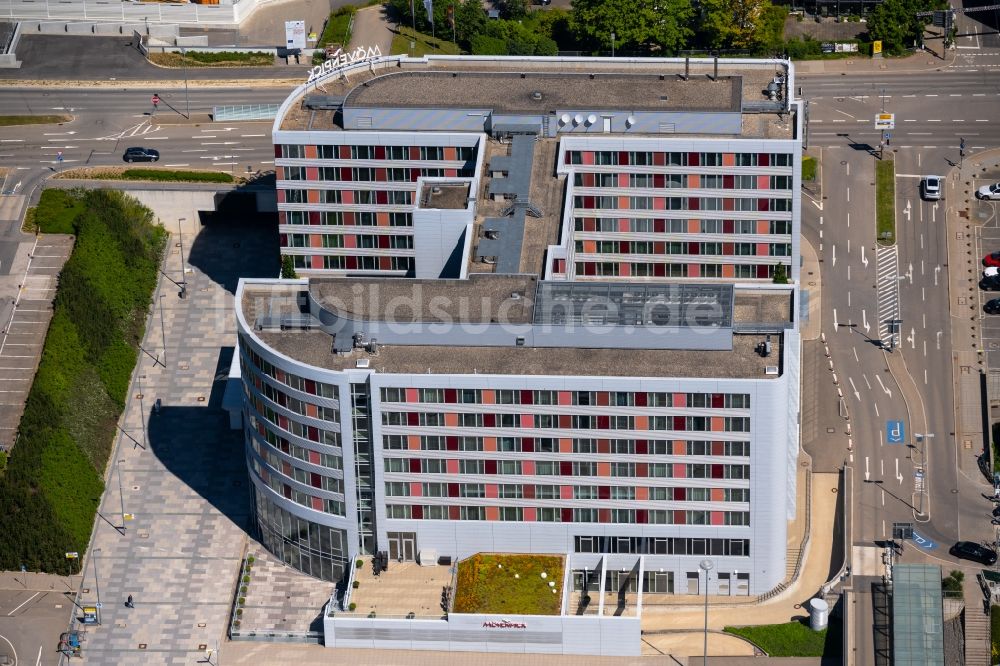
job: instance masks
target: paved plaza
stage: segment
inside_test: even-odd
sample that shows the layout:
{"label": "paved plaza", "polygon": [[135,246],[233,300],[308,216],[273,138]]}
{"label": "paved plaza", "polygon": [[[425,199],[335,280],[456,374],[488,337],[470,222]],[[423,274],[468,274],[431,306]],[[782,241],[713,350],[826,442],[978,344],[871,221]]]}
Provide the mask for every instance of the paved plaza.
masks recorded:
{"label": "paved plaza", "polygon": [[[273,223],[262,223],[242,214],[232,219],[198,214],[214,208],[213,192],[199,198],[182,192],[172,207],[168,193],[157,192],[147,196],[140,192],[135,195],[152,206],[171,234],[164,270],[151,312],[129,400],[121,422],[123,432],[109,464],[104,495],[91,546],[84,564],[80,602],[102,602],[102,626],[89,628],[84,663],[116,665],[194,664],[223,641],[249,525],[248,485],[240,432],[230,430],[221,402],[235,342],[232,302],[237,276],[274,275],[278,269]],[[188,270],[182,279],[178,218],[183,230],[183,253]],[[187,282],[185,299],[175,283]],[[129,594],[134,598],[134,609],[124,606]],[[135,517],[123,522],[123,512]]]}

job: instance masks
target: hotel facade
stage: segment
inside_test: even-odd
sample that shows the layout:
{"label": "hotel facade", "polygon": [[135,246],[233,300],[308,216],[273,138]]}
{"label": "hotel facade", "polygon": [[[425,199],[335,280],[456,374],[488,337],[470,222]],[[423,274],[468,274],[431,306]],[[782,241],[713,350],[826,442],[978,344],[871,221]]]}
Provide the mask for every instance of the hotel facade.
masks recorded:
{"label": "hotel facade", "polygon": [[[353,65],[295,91],[282,106],[274,125],[281,249],[302,277],[296,280],[241,280],[237,293],[238,350],[231,375],[240,399],[226,401],[244,432],[258,535],[267,548],[296,568],[324,580],[341,581],[355,557],[386,551],[392,561],[444,556],[460,559],[481,551],[567,554],[575,589],[587,589],[603,560],[609,586],[641,557],[641,577],[628,583],[649,594],[764,594],[787,578],[787,522],[794,518],[799,444],[799,185],[803,119],[788,61],[763,61],[391,57]],[[715,564],[707,574],[698,567],[706,557]]]}

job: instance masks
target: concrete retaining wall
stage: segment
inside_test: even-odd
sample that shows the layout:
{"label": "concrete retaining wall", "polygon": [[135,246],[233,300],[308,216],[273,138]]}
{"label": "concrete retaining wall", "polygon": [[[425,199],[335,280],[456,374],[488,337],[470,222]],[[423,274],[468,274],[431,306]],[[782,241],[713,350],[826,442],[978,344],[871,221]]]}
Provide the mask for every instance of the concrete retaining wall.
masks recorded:
{"label": "concrete retaining wall", "polygon": [[29,34],[61,34],[103,36],[109,36],[128,35],[134,33],[172,41],[179,35],[179,26],[166,24],[122,23],[76,22],[70,21],[21,21],[22,31]]}
{"label": "concrete retaining wall", "polygon": [[114,2],[110,0],[9,0],[0,5],[0,18],[15,20],[31,20],[94,21],[133,24],[138,21],[144,24],[176,24],[196,26],[235,27],[251,15],[260,6],[282,0],[220,0],[220,5],[211,5],[122,2]]}
{"label": "concrete retaining wall", "polygon": [[0,68],[20,68],[21,62],[16,59],[16,49],[20,40],[22,28],[20,22],[15,25],[14,33],[7,52],[0,55]]}

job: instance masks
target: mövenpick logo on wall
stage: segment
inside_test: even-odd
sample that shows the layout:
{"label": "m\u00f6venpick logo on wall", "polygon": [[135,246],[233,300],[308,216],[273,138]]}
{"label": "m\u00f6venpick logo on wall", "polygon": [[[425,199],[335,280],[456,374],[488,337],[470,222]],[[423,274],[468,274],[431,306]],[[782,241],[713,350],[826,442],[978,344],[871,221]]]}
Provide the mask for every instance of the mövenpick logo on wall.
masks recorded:
{"label": "m\u00f6venpick logo on wall", "polygon": [[510,629],[526,629],[527,625],[525,623],[517,622],[512,622],[503,618],[502,620],[492,620],[484,621],[482,626],[485,628]]}
{"label": "m\u00f6venpick logo on wall", "polygon": [[377,58],[383,56],[378,45],[366,48],[360,46],[353,51],[348,52],[338,49],[325,60],[322,65],[313,67],[310,72],[307,83],[312,83],[317,80],[323,78],[344,66]]}

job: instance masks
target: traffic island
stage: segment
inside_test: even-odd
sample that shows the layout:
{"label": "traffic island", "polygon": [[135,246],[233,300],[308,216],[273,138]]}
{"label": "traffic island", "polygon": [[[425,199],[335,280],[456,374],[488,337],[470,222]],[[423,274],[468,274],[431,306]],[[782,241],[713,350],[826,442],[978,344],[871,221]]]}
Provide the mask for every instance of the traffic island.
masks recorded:
{"label": "traffic island", "polygon": [[890,152],[885,159],[875,160],[876,213],[877,233],[877,240],[880,245],[890,246],[895,244],[895,185],[894,162],[893,156]]}
{"label": "traffic island", "polygon": [[73,121],[73,116],[62,114],[53,114],[51,115],[0,115],[0,126],[13,126],[43,124],[61,124]]}
{"label": "traffic island", "polygon": [[218,183],[234,183],[236,180],[233,175],[215,171],[189,170],[175,170],[156,168],[93,167],[95,168],[76,168],[61,172],[53,177],[57,179],[76,179],[130,181],[167,182]]}

